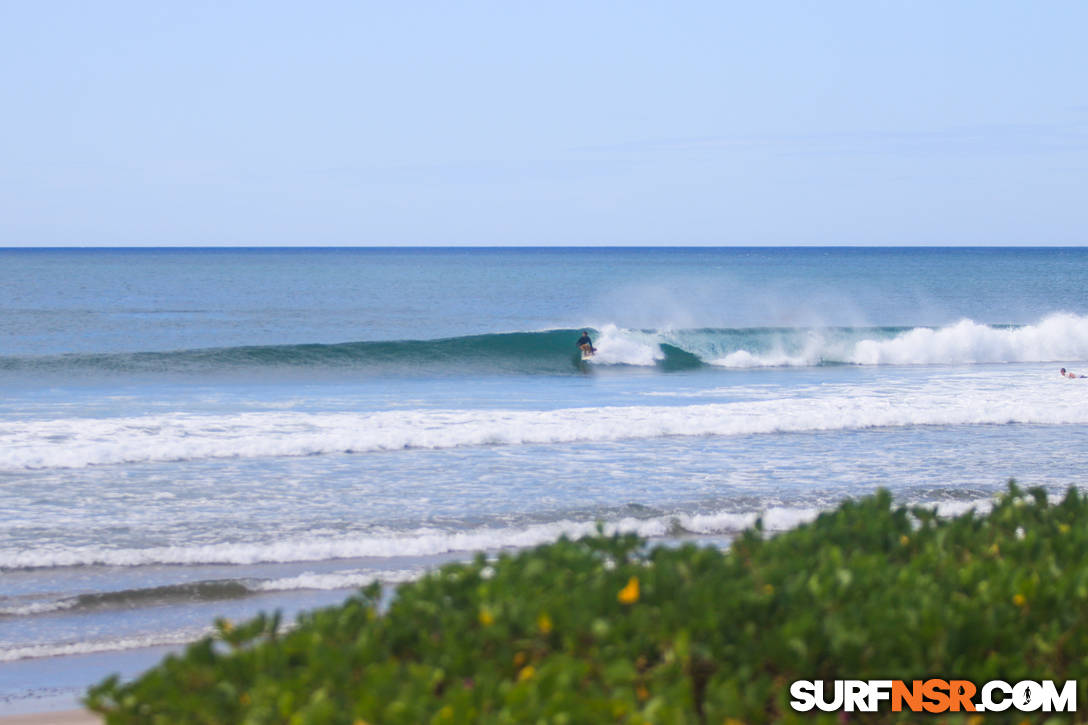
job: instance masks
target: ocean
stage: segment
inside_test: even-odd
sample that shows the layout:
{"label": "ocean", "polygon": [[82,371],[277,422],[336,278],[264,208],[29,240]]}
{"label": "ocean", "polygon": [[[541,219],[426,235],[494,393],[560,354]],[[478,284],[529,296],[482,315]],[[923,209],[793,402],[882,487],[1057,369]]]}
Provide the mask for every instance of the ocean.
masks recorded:
{"label": "ocean", "polygon": [[[297,611],[333,604],[374,579],[394,586],[444,562],[606,530],[634,530],[654,542],[723,546],[759,517],[770,532],[792,528],[845,499],[887,487],[901,503],[932,505],[948,515],[986,505],[1011,479],[1055,493],[1088,483],[1088,381],[1060,377],[1058,367],[1088,373],[1088,250],[1077,248],[394,248],[222,249],[0,249],[0,713],[74,704],[85,687],[116,670],[129,677],[173,649],[208,632],[215,617],[243,619],[263,610]],[[588,330],[599,353],[582,363],[575,342]]]}

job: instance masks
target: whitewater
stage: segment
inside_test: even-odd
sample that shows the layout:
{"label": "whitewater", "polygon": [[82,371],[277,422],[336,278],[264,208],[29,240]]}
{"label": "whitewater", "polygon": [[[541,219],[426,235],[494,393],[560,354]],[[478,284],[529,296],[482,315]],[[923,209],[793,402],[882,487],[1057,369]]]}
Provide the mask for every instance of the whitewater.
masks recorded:
{"label": "whitewater", "polygon": [[524,331],[428,340],[388,340],[327,344],[281,345],[115,353],[14,356],[0,356],[0,381],[30,376],[136,378],[168,374],[184,378],[299,372],[319,375],[349,371],[370,375],[398,376],[492,374],[571,374],[605,366],[653,367],[671,371],[710,366],[738,368],[832,365],[913,365],[1042,362],[1088,359],[1088,317],[1056,312],[1030,325],[989,325],[966,319],[941,327],[863,327],[691,329],[625,329],[610,321],[587,327],[596,337],[596,356],[587,362],[571,352],[570,338],[580,335],[576,329]]}
{"label": "whitewater", "polygon": [[726,436],[815,431],[834,431],[926,425],[1040,424],[1088,424],[1088,382],[1073,389],[1064,388],[1051,371],[1028,373],[1019,370],[1013,376],[998,370],[980,378],[892,381],[877,385],[808,385],[779,393],[778,398],[677,406],[634,405],[526,410],[491,408],[483,410],[401,410],[364,413],[267,411],[211,415],[177,413],[109,418],[68,418],[0,423],[0,471],[14,472],[23,469],[71,468],[126,463],[192,461],[213,458],[255,458],[483,446],[600,442],[678,436]]}
{"label": "whitewater", "polygon": [[[167,651],[206,634],[216,616],[242,620],[262,610],[295,613],[340,601],[356,588],[378,581],[390,589],[446,562],[602,532],[633,531],[657,544],[723,546],[756,521],[770,534],[801,525],[844,499],[887,487],[898,501],[950,513],[985,508],[1011,477],[1057,496],[1088,470],[1088,380],[1061,377],[1058,368],[1088,373],[1088,251],[1076,249],[796,249],[492,249],[0,250],[0,704],[61,687],[74,699],[81,662],[131,675]],[[588,331],[599,353],[584,363],[574,343]]]}

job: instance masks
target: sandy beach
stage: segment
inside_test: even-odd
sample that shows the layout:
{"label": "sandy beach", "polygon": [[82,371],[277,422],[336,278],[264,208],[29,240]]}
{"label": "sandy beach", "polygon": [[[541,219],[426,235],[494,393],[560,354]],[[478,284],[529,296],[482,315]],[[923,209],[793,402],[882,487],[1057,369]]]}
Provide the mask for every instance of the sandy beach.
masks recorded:
{"label": "sandy beach", "polygon": [[67,710],[61,711],[0,716],[0,725],[97,725],[104,722],[102,718],[85,710]]}

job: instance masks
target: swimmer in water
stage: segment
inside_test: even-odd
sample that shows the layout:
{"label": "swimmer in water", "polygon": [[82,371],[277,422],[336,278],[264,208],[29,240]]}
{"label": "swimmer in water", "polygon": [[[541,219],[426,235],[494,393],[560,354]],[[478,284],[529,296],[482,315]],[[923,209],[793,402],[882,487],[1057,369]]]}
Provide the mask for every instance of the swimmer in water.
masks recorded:
{"label": "swimmer in water", "polygon": [[1067,377],[1071,379],[1081,378],[1086,377],[1082,375],[1078,376],[1077,374],[1071,372],[1067,372],[1065,368],[1061,368],[1060,373],[1063,377]]}

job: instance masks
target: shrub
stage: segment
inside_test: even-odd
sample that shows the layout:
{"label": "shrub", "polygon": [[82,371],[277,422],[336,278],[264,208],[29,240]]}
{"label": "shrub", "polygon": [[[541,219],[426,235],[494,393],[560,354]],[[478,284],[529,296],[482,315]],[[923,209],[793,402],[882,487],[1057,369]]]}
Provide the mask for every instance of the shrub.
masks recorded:
{"label": "shrub", "polygon": [[[293,629],[283,633],[277,616],[263,615],[236,627],[219,620],[217,636],[195,643],[129,684],[112,677],[91,689],[85,703],[113,723],[606,723],[839,722],[839,714],[795,714],[789,707],[789,684],[795,680],[960,678],[972,680],[1077,679],[1080,703],[1088,670],[1088,499],[1071,488],[1060,503],[1051,504],[1041,489],[1023,493],[1013,483],[988,514],[939,519],[932,509],[895,507],[888,492],[844,503],[812,522],[769,538],[758,524],[740,535],[727,551],[695,545],[650,547],[633,535],[596,536],[444,567],[400,588],[384,612],[379,585],[367,587],[342,605],[302,615]],[[859,716],[872,723],[934,718],[885,712]],[[1014,709],[986,721],[1020,721]]]}

